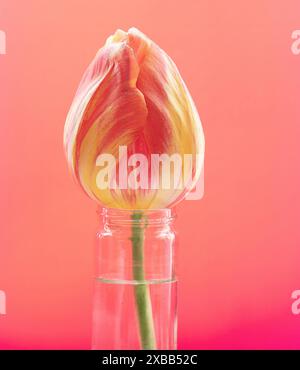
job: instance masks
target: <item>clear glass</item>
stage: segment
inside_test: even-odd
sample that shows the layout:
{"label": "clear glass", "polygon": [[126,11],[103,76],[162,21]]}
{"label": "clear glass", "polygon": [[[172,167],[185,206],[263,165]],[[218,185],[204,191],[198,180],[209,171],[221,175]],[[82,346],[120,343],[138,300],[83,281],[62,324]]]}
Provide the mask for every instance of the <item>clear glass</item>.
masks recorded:
{"label": "clear glass", "polygon": [[93,306],[93,324],[92,349],[177,349],[177,282],[175,269],[176,251],[175,235],[173,228],[174,213],[169,209],[145,211],[124,211],[109,209],[102,209],[103,228],[97,235],[97,260],[95,288]]}

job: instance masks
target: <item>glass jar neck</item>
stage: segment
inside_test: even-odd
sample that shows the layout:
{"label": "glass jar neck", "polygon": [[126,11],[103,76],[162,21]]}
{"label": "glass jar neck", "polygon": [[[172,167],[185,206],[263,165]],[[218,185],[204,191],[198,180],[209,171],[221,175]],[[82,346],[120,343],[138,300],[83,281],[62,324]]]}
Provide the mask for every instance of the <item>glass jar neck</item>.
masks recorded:
{"label": "glass jar neck", "polygon": [[116,227],[124,227],[128,226],[130,227],[136,224],[143,225],[147,227],[163,227],[171,224],[176,216],[176,215],[173,209],[165,208],[167,209],[145,210],[128,210],[108,208],[101,208],[98,212],[102,217],[104,225],[111,228]]}

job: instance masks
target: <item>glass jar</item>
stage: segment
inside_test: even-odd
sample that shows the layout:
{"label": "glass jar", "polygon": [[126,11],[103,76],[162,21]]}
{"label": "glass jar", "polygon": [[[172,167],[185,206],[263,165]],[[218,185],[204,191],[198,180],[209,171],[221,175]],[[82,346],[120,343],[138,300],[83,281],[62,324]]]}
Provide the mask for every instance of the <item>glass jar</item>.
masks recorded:
{"label": "glass jar", "polygon": [[176,249],[175,234],[172,225],[174,217],[172,210],[168,209],[144,211],[128,211],[109,209],[102,209],[103,228],[97,235],[97,259],[95,288],[93,306],[93,324],[92,349],[166,349],[177,349],[177,282],[175,268]]}

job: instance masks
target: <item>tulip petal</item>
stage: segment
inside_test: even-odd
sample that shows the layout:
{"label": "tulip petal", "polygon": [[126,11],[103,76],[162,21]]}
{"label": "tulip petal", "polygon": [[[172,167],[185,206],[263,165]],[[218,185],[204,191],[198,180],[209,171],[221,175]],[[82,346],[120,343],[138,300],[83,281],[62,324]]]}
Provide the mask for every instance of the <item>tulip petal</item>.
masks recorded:
{"label": "tulip petal", "polygon": [[[99,189],[96,180],[99,169],[96,164],[98,156],[102,154],[111,154],[117,159],[119,146],[127,146],[129,156],[136,153],[145,155],[149,162],[147,170],[149,179],[154,176],[151,172],[151,154],[197,154],[204,151],[204,137],[200,120],[192,99],[174,63],[167,54],[145,35],[135,28],[131,28],[128,32],[117,30],[115,34],[109,37],[86,71],[81,81],[70,109],[66,122],[64,136],[65,147],[70,168],[81,185],[89,195],[107,207],[134,209],[160,208],[170,206],[184,197],[185,193],[191,190],[200,173],[202,164],[197,166],[194,160],[191,165],[194,178],[185,189]],[[113,180],[118,181],[120,163],[117,161]]]}

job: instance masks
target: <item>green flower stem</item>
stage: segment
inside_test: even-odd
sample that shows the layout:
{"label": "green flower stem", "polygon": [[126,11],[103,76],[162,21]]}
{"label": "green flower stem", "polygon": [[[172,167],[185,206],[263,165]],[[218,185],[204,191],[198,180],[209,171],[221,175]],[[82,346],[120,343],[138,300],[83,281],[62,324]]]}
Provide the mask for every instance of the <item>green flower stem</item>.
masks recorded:
{"label": "green flower stem", "polygon": [[135,302],[137,311],[139,326],[141,345],[142,349],[154,350],[156,347],[155,333],[152,310],[151,300],[149,288],[145,280],[144,263],[144,227],[142,223],[143,216],[142,212],[134,212],[132,215],[132,234],[131,238],[132,244],[133,270],[133,278],[137,283],[134,287]]}

